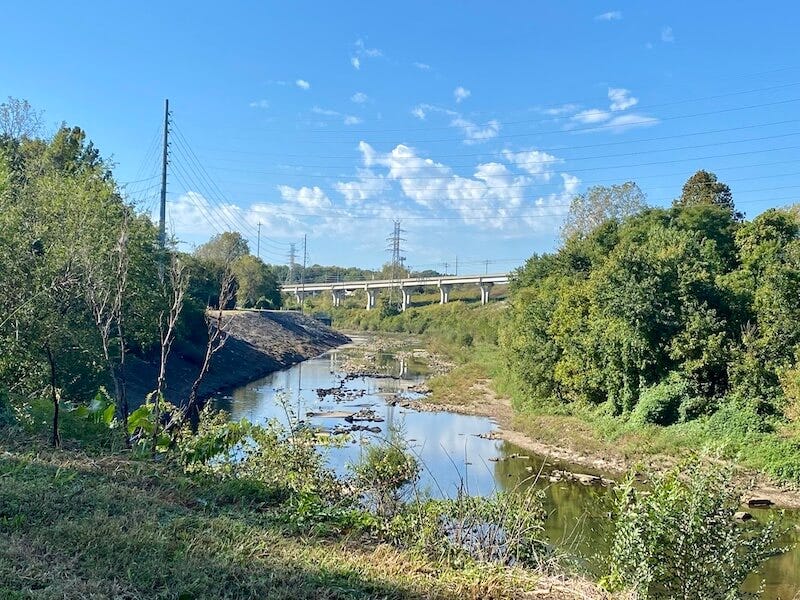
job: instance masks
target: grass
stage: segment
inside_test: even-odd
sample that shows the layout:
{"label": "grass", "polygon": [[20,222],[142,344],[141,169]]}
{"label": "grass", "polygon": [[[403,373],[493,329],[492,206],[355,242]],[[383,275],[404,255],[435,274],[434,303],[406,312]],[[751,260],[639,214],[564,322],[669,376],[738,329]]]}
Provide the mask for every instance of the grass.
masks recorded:
{"label": "grass", "polygon": [[[288,524],[285,515],[287,508],[257,486],[184,474],[176,464],[135,458],[123,452],[48,449],[43,440],[16,430],[0,429],[0,598],[19,599],[83,598],[170,599],[318,598],[322,599],[405,598],[477,599],[522,597],[547,581],[529,571],[471,564],[460,568],[434,562],[383,543],[359,528],[346,529],[333,522],[328,527],[306,528]],[[574,597],[567,590],[549,597]]]}

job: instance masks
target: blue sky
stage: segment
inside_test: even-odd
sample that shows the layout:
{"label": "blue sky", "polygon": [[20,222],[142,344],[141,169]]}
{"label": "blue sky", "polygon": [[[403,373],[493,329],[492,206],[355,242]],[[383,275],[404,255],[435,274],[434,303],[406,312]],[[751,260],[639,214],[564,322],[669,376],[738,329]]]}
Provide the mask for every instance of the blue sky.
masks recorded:
{"label": "blue sky", "polygon": [[652,205],[668,205],[694,170],[705,167],[730,184],[738,207],[751,217],[769,207],[789,204],[800,198],[800,39],[797,35],[800,8],[793,2],[416,2],[131,2],[10,2],[3,8],[4,32],[0,40],[0,96],[24,97],[44,112],[50,128],[63,121],[83,127],[102,152],[116,161],[116,175],[143,210],[152,207],[158,193],[159,131],[165,97],[170,99],[174,122],[169,191],[169,226],[188,248],[222,229],[239,229],[255,249],[259,221],[262,234],[261,255],[267,262],[285,262],[289,244],[307,235],[310,262],[376,267],[388,259],[384,244],[394,219],[402,219],[406,263],[415,268],[437,268],[458,258],[461,272],[503,271],[534,253],[554,249],[570,196],[594,185],[636,180]]}

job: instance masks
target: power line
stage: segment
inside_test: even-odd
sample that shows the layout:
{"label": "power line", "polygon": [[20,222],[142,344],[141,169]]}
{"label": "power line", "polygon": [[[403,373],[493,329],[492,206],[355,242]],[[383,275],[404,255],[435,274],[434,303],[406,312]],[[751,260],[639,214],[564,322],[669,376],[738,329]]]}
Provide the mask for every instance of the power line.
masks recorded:
{"label": "power line", "polygon": [[[664,136],[642,138],[631,140],[621,140],[610,142],[593,143],[595,144],[549,146],[540,148],[548,153],[568,150],[587,149],[621,145],[627,146],[639,143],[659,141],[723,133],[791,124],[798,123],[800,119],[790,119],[765,123],[755,124],[709,130],[698,131]],[[271,153],[238,150],[216,149],[222,152],[233,154],[245,154],[261,156],[271,156],[285,158],[341,159],[350,161],[355,157],[351,155],[322,155]],[[437,153],[437,158],[462,158],[496,156],[500,153],[496,151],[484,151],[477,153]],[[288,166],[302,168],[309,166],[293,164]],[[349,162],[344,168],[351,166]]]}

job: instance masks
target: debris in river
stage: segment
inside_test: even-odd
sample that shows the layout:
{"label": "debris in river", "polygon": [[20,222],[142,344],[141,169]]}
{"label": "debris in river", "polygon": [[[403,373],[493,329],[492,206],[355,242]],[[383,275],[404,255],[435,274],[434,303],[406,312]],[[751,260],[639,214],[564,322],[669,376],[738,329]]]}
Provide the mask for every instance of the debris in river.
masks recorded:
{"label": "debris in river", "polygon": [[550,482],[573,481],[580,483],[583,485],[599,485],[607,487],[614,485],[614,481],[600,476],[580,473],[574,473],[563,470],[554,470],[550,473],[549,480]]}
{"label": "debris in river", "polygon": [[750,513],[743,511],[739,511],[734,514],[734,519],[738,521],[744,522],[749,521],[753,519],[753,515]]}
{"label": "debris in river", "polygon": [[767,508],[771,507],[774,503],[770,500],[765,498],[750,498],[747,503],[749,508]]}

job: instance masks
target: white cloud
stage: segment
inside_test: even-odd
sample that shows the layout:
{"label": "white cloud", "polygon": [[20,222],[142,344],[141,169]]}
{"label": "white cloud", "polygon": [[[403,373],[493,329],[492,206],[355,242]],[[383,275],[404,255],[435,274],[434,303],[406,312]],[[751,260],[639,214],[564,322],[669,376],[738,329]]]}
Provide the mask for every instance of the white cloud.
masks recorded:
{"label": "white cloud", "polygon": [[268,101],[264,99],[260,99],[262,100],[253,101],[249,103],[249,107],[254,108],[264,109],[268,109],[270,105]]}
{"label": "white cloud", "polygon": [[343,123],[346,125],[354,125],[362,123],[364,121],[359,117],[351,115],[345,115]]}
{"label": "white cloud", "polygon": [[362,104],[368,102],[369,98],[365,93],[361,92],[357,92],[351,96],[351,101],[358,104]]}
{"label": "white cloud", "polygon": [[466,99],[471,95],[471,91],[461,86],[457,86],[453,92],[456,103],[459,103]]}
{"label": "white cloud", "polygon": [[563,163],[563,159],[558,158],[546,152],[533,149],[524,151],[514,152],[507,150],[503,150],[503,156],[510,162],[539,180],[547,182],[551,179],[553,172],[553,168],[556,164]]}
{"label": "white cloud", "polygon": [[363,39],[359,39],[354,43],[355,49],[354,54],[350,60],[352,65],[356,70],[360,70],[363,58],[378,58],[383,56],[382,51],[376,48],[371,48],[367,47]]}
{"label": "white cloud", "polygon": [[306,209],[312,210],[324,208],[330,208],[331,202],[323,190],[317,186],[295,188],[285,185],[279,185],[277,188],[283,199],[290,203],[296,204]]}
{"label": "white cloud", "polygon": [[420,70],[427,71],[431,69],[431,67],[429,64],[420,62],[414,62],[413,64],[416,68]]}
{"label": "white cloud", "polygon": [[459,116],[450,121],[452,126],[461,128],[466,136],[464,144],[473,144],[497,137],[500,129],[500,123],[496,120],[490,120],[484,126],[478,125]]}
{"label": "white cloud", "polygon": [[595,16],[595,20],[604,21],[613,21],[622,19],[622,15],[621,11],[609,11]]}
{"label": "white cloud", "polygon": [[412,109],[411,114],[417,118],[421,120],[423,120],[426,118],[426,114],[425,109],[422,105],[419,105]]}
{"label": "white cloud", "polygon": [[[395,182],[404,196],[420,208],[435,214],[443,210],[455,210],[465,223],[500,229],[517,229],[521,226],[540,229],[555,228],[560,218],[566,211],[565,205],[580,183],[576,177],[563,173],[555,191],[532,200],[530,195],[537,178],[513,173],[506,165],[498,162],[479,163],[470,177],[459,175],[445,164],[418,155],[414,149],[401,144],[385,154],[378,152],[364,141],[360,145],[365,165],[372,174],[378,166],[388,169],[382,183]],[[350,188],[344,188],[350,193],[355,194]]]}
{"label": "white cloud", "polygon": [[359,180],[346,182],[337,182],[335,185],[336,190],[343,195],[347,204],[352,205],[361,204],[368,200],[372,199],[388,189],[389,187],[383,176],[378,175],[369,169],[358,169]]}
{"label": "white cloud", "polygon": [[599,109],[588,109],[579,112],[572,116],[572,119],[577,122],[583,124],[596,124],[608,120],[611,116],[609,112]]}
{"label": "white cloud", "polygon": [[629,90],[622,88],[608,88],[608,97],[611,102],[610,107],[611,111],[618,111],[625,110],[638,104],[638,99],[632,96]]}
{"label": "white cloud", "polygon": [[659,123],[659,119],[644,115],[630,113],[624,115],[614,116],[605,126],[614,133],[620,133],[634,128],[647,127],[653,126]]}
{"label": "white cloud", "polygon": [[315,106],[311,109],[313,113],[320,115],[335,117],[341,116],[340,112],[329,109],[325,109],[317,106]]}
{"label": "white cloud", "polygon": [[300,89],[306,90],[310,89],[311,85],[308,81],[301,79],[297,79],[295,83],[297,87],[302,88]]}
{"label": "white cloud", "polygon": [[667,43],[671,43],[675,41],[673,30],[671,26],[663,26],[661,32],[661,40]]}
{"label": "white cloud", "polygon": [[571,104],[566,104],[556,107],[541,109],[541,113],[551,116],[561,116],[572,113],[580,109],[580,105],[569,103]]}

